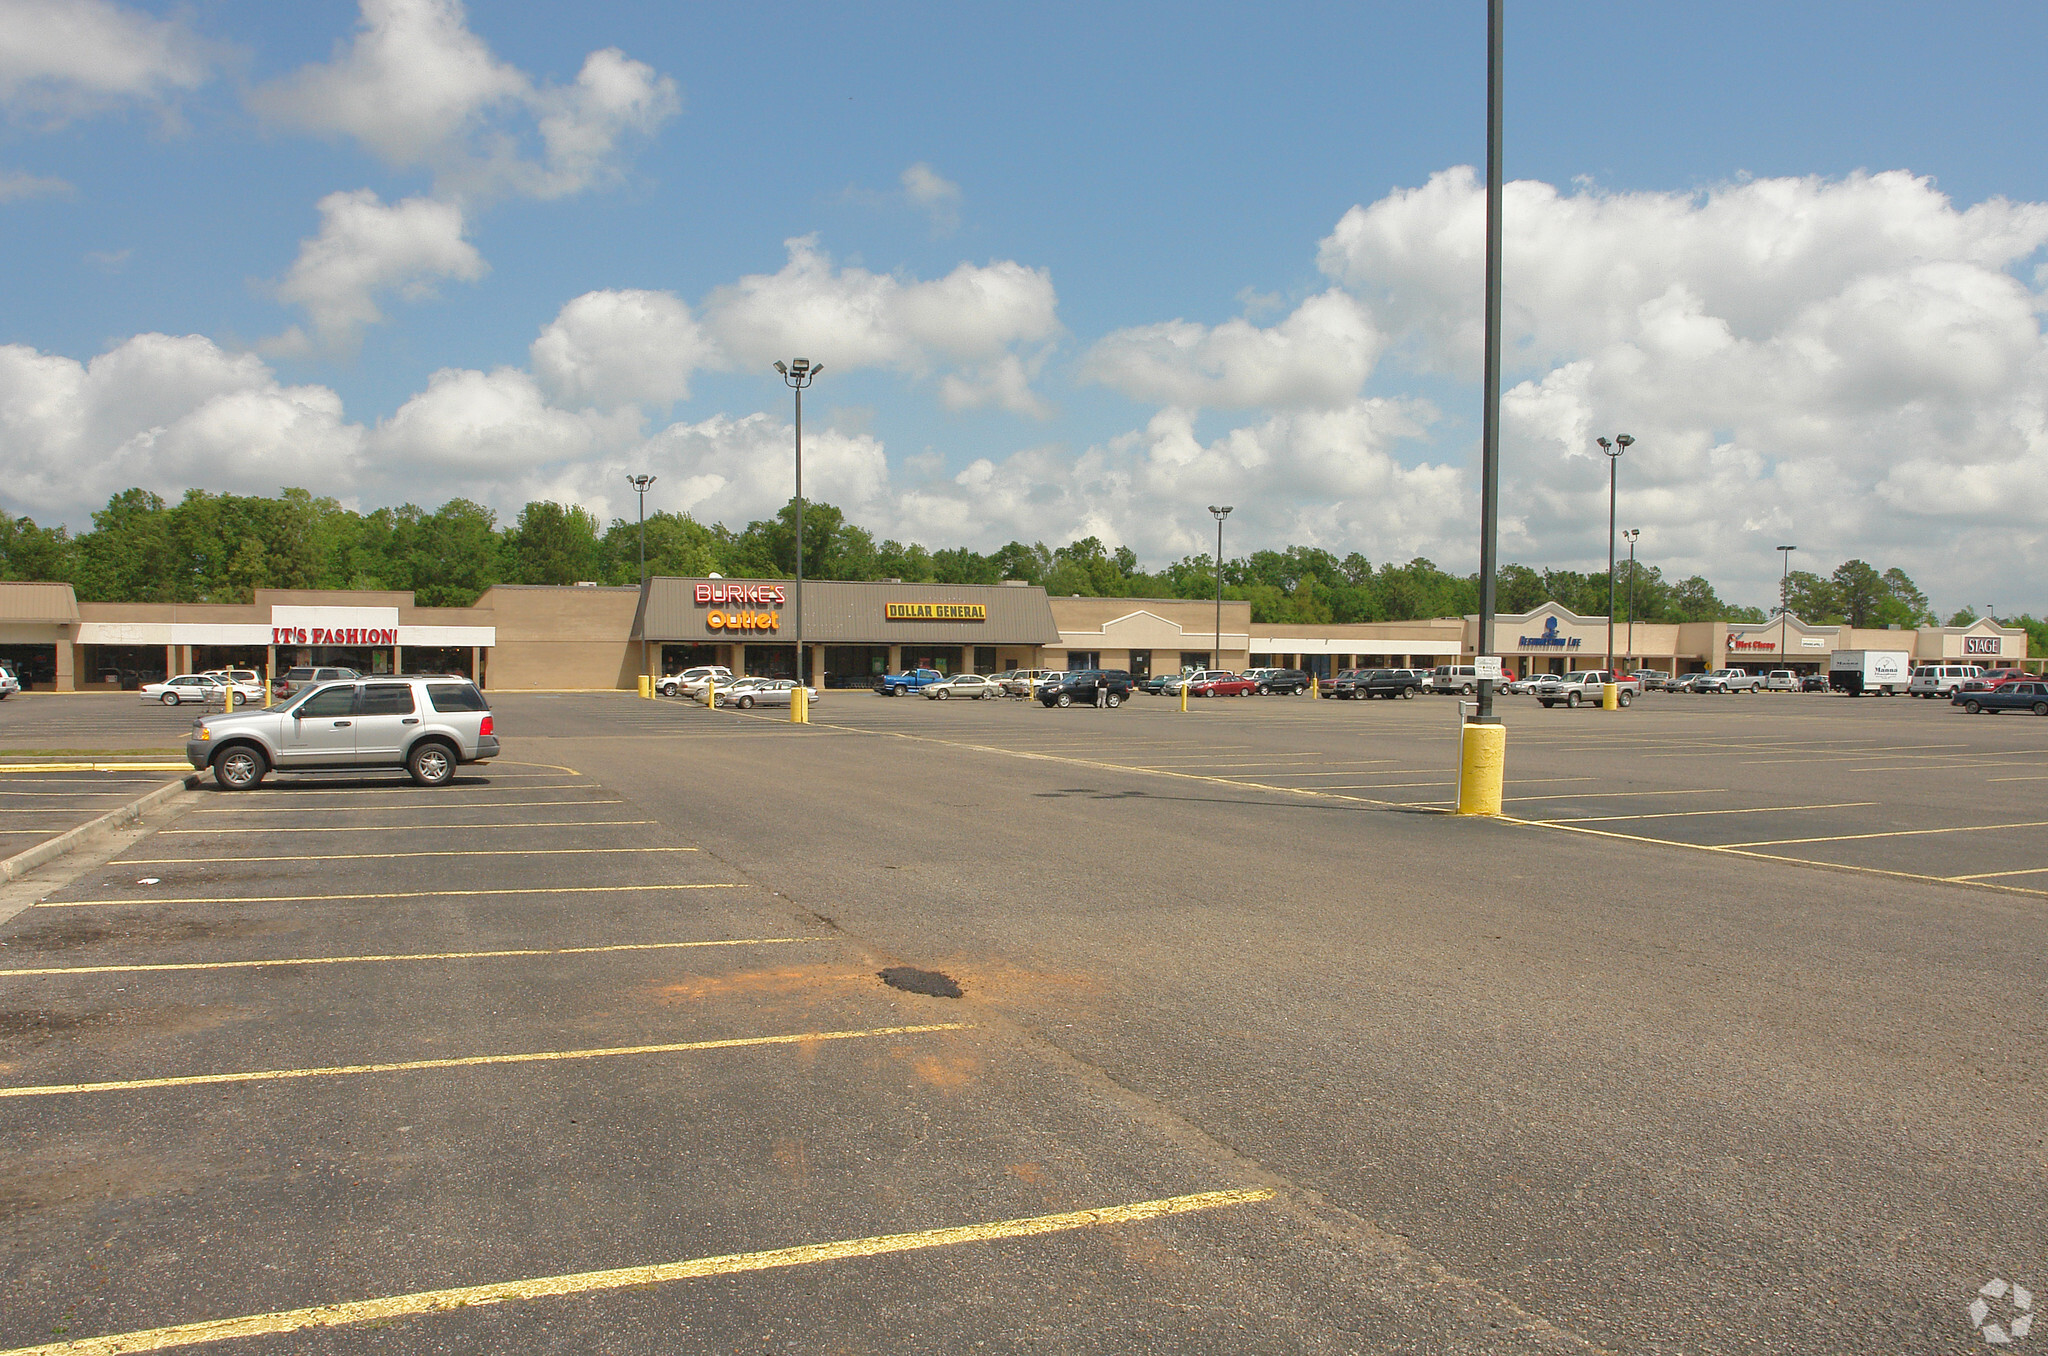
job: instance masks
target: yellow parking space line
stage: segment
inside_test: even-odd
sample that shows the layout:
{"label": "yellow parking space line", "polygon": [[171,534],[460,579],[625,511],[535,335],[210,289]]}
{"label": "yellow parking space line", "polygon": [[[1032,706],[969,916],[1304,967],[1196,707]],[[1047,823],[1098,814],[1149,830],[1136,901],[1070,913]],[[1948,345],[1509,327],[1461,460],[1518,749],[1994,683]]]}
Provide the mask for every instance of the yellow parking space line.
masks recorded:
{"label": "yellow parking space line", "polygon": [[141,771],[155,772],[174,771],[189,773],[194,771],[189,762],[181,760],[174,762],[140,763],[90,762],[58,762],[23,764],[0,764],[0,774],[80,772]]}
{"label": "yellow parking space line", "polygon": [[233,905],[259,903],[325,902],[368,899],[383,900],[453,897],[543,895],[663,891],[680,891],[755,888],[745,883],[656,883],[650,884],[559,887],[521,887],[401,892],[367,892],[314,895],[234,897],[220,898],[186,897],[82,900],[78,901],[42,901],[33,907],[45,908],[154,905]]}
{"label": "yellow parking space line", "polygon": [[585,1060],[615,1057],[778,1046],[972,1029],[969,1023],[938,1023],[853,1030],[821,1031],[631,1046],[457,1057],[370,1064],[204,1074],[77,1084],[0,1087],[0,1099],[291,1080],[442,1069]]}
{"label": "yellow parking space line", "polygon": [[[244,797],[250,801],[263,800],[295,801],[308,796],[328,796],[386,794],[395,799],[417,795],[417,789],[406,779],[393,778],[389,783],[371,786],[325,788],[298,786],[290,787],[265,787]],[[439,789],[434,796],[438,800],[462,794],[476,795],[495,792],[501,794],[520,794],[549,789],[590,789],[591,782],[574,783],[551,783],[535,786],[502,787],[485,785],[452,784]]]}
{"label": "yellow parking space line", "polygon": [[2007,893],[2048,898],[2048,890],[2000,884],[1988,880],[1968,881],[1933,875],[1754,851],[1739,845],[1702,844],[1578,825],[1567,822],[1528,820],[1502,815],[1499,822],[1537,829],[1586,835],[1639,844],[1717,854],[1923,883],[1960,884]]}
{"label": "yellow parking space line", "polygon": [[[241,836],[292,833],[332,833],[416,831],[422,826],[415,824],[390,825],[314,826],[257,826],[246,828],[163,830],[157,836],[217,836],[231,834]],[[561,827],[577,828],[651,825],[659,821],[642,819],[619,821],[543,821],[443,826],[466,833],[490,829],[527,829]]]}
{"label": "yellow parking space line", "polygon": [[1952,881],[1963,882],[1972,882],[2018,876],[2048,874],[2048,867],[2044,867],[1953,876],[1945,878]]}
{"label": "yellow parking space line", "polygon": [[[76,798],[102,798],[132,795],[132,790],[123,786],[100,790],[85,791],[0,789],[0,796],[38,797],[53,798],[63,797]],[[138,782],[144,779],[132,779]]]}
{"label": "yellow parking space line", "polygon": [[[540,806],[556,807],[569,806],[623,804],[624,798],[615,797],[607,799],[562,800],[538,802],[499,802],[475,805],[460,803],[440,803],[424,800],[402,807],[409,810],[422,810],[464,808],[487,808],[492,810]],[[221,815],[299,813],[364,813],[355,807],[297,806],[286,804],[272,806],[252,806],[196,810],[192,813],[203,815]]]}
{"label": "yellow parking space line", "polygon": [[297,966],[442,961],[585,955],[649,951],[815,943],[825,939],[777,937],[721,940],[604,945],[545,949],[510,949],[464,952],[388,954],[180,963],[149,963],[0,970],[0,978],[267,968]]}
{"label": "yellow parking space line", "polygon": [[[697,852],[702,849],[691,846],[652,846],[647,847],[462,850],[441,850],[381,853],[293,855],[294,862],[456,857],[505,857],[522,856],[611,855]],[[274,861],[274,856],[222,857],[222,856],[148,859],[113,859],[108,865],[201,865]]]}
{"label": "yellow parking space line", "polygon": [[1770,813],[1841,808],[1867,808],[1878,803],[1870,802],[1852,802],[1799,805],[1732,808],[1616,815],[1578,817],[1567,820],[1536,821],[1544,823],[1593,823],[1683,817],[1695,817],[1742,814]]}
{"label": "yellow parking space line", "polygon": [[1607,790],[1577,793],[1564,793],[1536,796],[1508,796],[1505,800],[1518,802],[1615,796],[1640,797],[1678,795],[1731,794],[1728,789],[1701,788],[1697,789],[1637,790]]}
{"label": "yellow parking space line", "polygon": [[1990,831],[2021,828],[2048,827],[2048,821],[2030,821],[2030,822],[1890,831],[1776,840],[1762,840],[1722,845],[1726,847],[1739,849],[1903,837]]}
{"label": "yellow parking space line", "polygon": [[1275,1191],[1259,1188],[1195,1193],[1122,1205],[767,1250],[425,1291],[72,1340],[0,1352],[0,1356],[120,1356],[230,1340],[397,1319],[515,1301],[527,1301],[988,1242],[1044,1236],[1068,1231],[1126,1224],[1273,1200]]}
{"label": "yellow parking space line", "polygon": [[2006,777],[1986,779],[1987,783],[1998,783],[2019,782],[2048,780],[2048,776],[2037,776]]}

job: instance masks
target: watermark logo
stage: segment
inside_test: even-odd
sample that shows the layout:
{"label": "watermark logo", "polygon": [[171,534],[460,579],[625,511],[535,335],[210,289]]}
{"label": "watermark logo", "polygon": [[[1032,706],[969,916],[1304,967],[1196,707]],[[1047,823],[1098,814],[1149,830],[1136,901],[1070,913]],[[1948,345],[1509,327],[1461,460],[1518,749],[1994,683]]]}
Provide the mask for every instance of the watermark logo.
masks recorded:
{"label": "watermark logo", "polygon": [[2000,1278],[1993,1278],[1979,1289],[1967,1311],[1974,1327],[1988,1345],[2008,1345],[2029,1335],[2034,1322],[2033,1295],[2028,1289]]}

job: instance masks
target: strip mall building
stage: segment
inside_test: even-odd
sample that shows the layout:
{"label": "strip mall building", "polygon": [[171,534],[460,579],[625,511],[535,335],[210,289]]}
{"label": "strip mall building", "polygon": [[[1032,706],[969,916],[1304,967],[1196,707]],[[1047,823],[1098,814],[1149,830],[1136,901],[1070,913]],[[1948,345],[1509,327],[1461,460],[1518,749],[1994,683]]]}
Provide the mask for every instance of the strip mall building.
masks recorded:
{"label": "strip mall building", "polygon": [[[366,672],[457,672],[492,690],[634,688],[639,675],[715,663],[746,673],[785,677],[796,671],[797,598],[791,581],[654,578],[644,588],[498,585],[465,609],[420,607],[411,593],[259,590],[250,604],[79,603],[67,583],[0,583],[0,654],[30,688],[59,691],[121,689],[177,673],[234,666],[275,673],[300,664],[342,664]],[[1192,668],[1291,667],[1327,675],[1350,666],[1426,667],[1471,660],[1479,637],[1476,617],[1322,626],[1252,624],[1247,603],[1164,599],[1050,597],[1037,586],[808,581],[802,593],[805,672],[830,687],[866,687],[876,674],[923,666],[949,672],[1106,667],[1144,675]],[[1616,665],[1684,672],[1723,667],[1821,672],[1836,649],[1900,649],[1919,663],[2020,664],[2028,659],[2026,632],[1982,620],[1968,627],[1877,630],[1811,625],[1789,616],[1766,623],[1622,623],[1612,630]],[[1608,653],[1608,621],[1549,604],[1525,615],[1497,617],[1495,649],[1516,674],[1603,667]]]}

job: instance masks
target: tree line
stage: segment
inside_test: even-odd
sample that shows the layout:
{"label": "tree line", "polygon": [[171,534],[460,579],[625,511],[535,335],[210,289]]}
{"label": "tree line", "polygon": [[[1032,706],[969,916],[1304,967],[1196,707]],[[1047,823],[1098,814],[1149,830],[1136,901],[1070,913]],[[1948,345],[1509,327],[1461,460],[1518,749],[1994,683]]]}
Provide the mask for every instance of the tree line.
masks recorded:
{"label": "tree line", "polygon": [[[0,579],[68,581],[83,601],[247,603],[258,588],[411,590],[423,606],[467,606],[493,584],[633,584],[640,575],[640,524],[625,518],[602,524],[581,506],[534,500],[503,526],[490,508],[458,497],[430,511],[411,504],[362,513],[296,488],[268,498],[190,490],[176,504],[143,489],[113,495],[85,533],[0,516]],[[1131,549],[1087,537],[1058,547],[1014,541],[990,553],[881,540],[830,504],[804,505],[805,571],[807,578],[975,584],[1023,579],[1056,595],[1209,598],[1217,588],[1214,557],[1193,554],[1148,573]],[[1331,624],[1464,615],[1478,611],[1478,575],[1454,575],[1424,558],[1375,564],[1360,555],[1293,546],[1253,552],[1222,563],[1224,596],[1249,601],[1255,623]],[[794,503],[738,530],[663,510],[645,519],[646,569],[653,575],[781,578],[795,572]],[[1933,622],[1927,599],[1904,573],[1852,559],[1826,576],[1794,571],[1785,590],[1792,612],[1809,622],[1915,626]],[[1656,565],[1638,561],[1632,590],[1626,564],[1617,567],[1614,615],[1618,621],[1764,621],[1765,610],[1728,603],[1703,576],[1668,581]],[[1498,575],[1497,605],[1503,613],[1525,612],[1551,599],[1583,615],[1606,613],[1607,574],[1506,565]]]}

